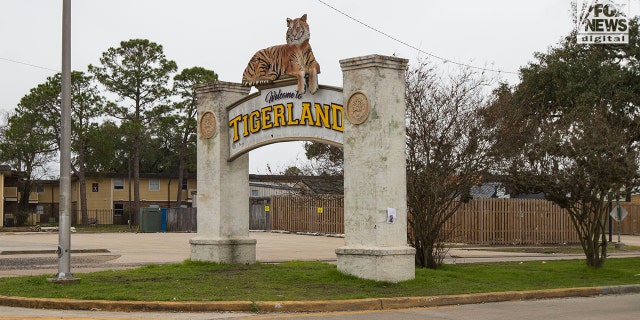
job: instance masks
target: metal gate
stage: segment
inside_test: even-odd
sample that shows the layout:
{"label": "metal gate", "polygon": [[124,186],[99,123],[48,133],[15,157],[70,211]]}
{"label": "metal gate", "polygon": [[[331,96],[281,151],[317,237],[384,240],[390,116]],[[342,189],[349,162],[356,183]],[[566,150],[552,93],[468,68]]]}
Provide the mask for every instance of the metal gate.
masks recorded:
{"label": "metal gate", "polygon": [[250,200],[250,215],[249,230],[261,230],[272,231],[271,219],[270,199],[266,197],[257,198],[252,197]]}

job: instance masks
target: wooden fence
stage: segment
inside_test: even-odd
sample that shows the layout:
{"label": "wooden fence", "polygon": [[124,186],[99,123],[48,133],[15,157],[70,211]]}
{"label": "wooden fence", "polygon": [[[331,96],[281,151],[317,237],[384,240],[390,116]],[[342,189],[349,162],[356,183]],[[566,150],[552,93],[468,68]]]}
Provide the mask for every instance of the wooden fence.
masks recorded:
{"label": "wooden fence", "polygon": [[[621,205],[623,207],[627,210],[628,214],[625,218],[620,225],[621,233],[626,234],[640,235],[640,203],[622,202]],[[618,227],[618,223],[614,221],[612,225],[614,234],[617,234]]]}
{"label": "wooden fence", "polygon": [[167,211],[166,221],[167,231],[171,231],[176,232],[180,231],[185,232],[197,232],[197,208],[172,208]]}
{"label": "wooden fence", "polygon": [[462,204],[458,211],[446,224],[445,229],[452,230],[449,241],[473,244],[489,245],[538,244],[579,243],[577,235],[571,223],[570,217],[558,206],[549,201],[537,199],[475,199],[467,203]]}
{"label": "wooden fence", "polygon": [[340,234],[344,233],[344,221],[343,198],[339,197],[278,196],[271,197],[271,221],[273,230],[284,230],[292,232],[325,233],[323,234]]}
{"label": "wooden fence", "polygon": [[[452,230],[450,241],[462,243],[484,245],[541,244],[574,243],[578,242],[577,234],[567,213],[558,206],[549,201],[537,199],[475,199],[463,205],[444,228]],[[343,234],[344,230],[343,198],[329,198],[325,199],[296,196],[273,196],[271,204],[271,229],[297,232]],[[629,213],[621,225],[621,234],[640,234],[640,204],[630,203],[620,203]],[[613,221],[614,235],[617,231],[617,222]]]}

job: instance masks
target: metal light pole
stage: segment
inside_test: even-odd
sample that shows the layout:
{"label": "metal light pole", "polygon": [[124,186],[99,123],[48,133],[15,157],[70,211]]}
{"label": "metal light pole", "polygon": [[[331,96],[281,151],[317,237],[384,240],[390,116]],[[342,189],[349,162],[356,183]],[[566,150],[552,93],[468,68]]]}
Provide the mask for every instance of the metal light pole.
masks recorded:
{"label": "metal light pole", "polygon": [[71,17],[70,13],[71,9],[71,0],[63,0],[62,39],[62,80],[61,87],[62,91],[61,116],[60,167],[60,184],[59,205],[60,209],[59,228],[58,261],[58,273],[49,281],[56,282],[76,282],[80,279],[74,277],[70,271],[70,224],[71,194],[70,190],[71,170],[71,99],[71,59],[70,55],[71,47],[70,43],[71,33]]}

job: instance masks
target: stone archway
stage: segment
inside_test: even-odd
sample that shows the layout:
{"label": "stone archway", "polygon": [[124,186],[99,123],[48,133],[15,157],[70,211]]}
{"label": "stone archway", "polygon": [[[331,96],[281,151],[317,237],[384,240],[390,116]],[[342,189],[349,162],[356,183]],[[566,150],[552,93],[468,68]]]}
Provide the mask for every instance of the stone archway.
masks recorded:
{"label": "stone archway", "polygon": [[[236,83],[220,82],[202,85],[197,88],[199,126],[198,147],[198,235],[191,240],[191,260],[230,263],[254,263],[256,259],[256,240],[249,238],[249,225],[248,150],[266,144],[284,140],[313,139],[339,144],[341,139],[344,148],[345,220],[345,246],[336,249],[339,271],[363,278],[396,282],[415,278],[415,249],[407,245],[406,169],[405,164],[405,75],[407,60],[394,57],[372,55],[340,60],[343,76],[342,103],[321,103],[319,108],[312,110],[315,103],[306,101],[314,98],[307,94],[300,98],[304,100],[299,117],[285,116],[287,104],[274,110],[274,104],[261,107],[259,111],[229,111],[249,100],[249,88]],[[260,135],[259,123],[271,130],[274,124],[274,117],[282,117],[279,125],[290,120],[292,125],[283,133],[267,133],[264,137],[233,146],[243,136]],[[299,131],[309,127],[314,130],[328,130],[329,134]],[[303,120],[304,116],[309,118],[301,125],[292,120]],[[316,113],[324,110],[326,120]]]}

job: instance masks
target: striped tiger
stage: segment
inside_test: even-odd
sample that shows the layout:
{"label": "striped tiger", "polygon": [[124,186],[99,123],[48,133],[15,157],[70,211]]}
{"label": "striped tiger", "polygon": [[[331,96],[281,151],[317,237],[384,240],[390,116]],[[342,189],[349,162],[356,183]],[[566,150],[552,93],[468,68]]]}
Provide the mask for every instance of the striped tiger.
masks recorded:
{"label": "striped tiger", "polygon": [[308,89],[313,95],[318,89],[318,81],[317,76],[320,72],[320,68],[314,57],[309,41],[310,36],[309,27],[306,21],[308,16],[305,13],[302,17],[294,19],[287,18],[287,23],[286,44],[269,47],[256,52],[249,62],[243,74],[242,85],[249,86],[271,83],[276,80],[284,77],[291,76],[296,77],[298,81],[297,91],[303,95]]}

